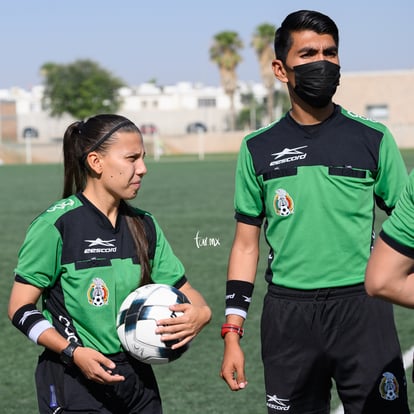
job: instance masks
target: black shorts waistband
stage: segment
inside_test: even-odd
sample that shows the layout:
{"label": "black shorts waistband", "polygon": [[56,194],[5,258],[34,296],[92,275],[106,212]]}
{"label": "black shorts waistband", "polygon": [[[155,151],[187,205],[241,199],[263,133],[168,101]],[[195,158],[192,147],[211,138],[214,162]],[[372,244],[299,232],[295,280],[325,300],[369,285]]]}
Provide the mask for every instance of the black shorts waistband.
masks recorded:
{"label": "black shorts waistband", "polygon": [[291,298],[296,300],[311,301],[323,301],[333,299],[356,296],[366,295],[364,283],[360,283],[355,285],[340,287],[324,288],[308,290],[304,290],[288,288],[272,284],[269,284],[268,289],[268,293],[271,297],[278,298]]}

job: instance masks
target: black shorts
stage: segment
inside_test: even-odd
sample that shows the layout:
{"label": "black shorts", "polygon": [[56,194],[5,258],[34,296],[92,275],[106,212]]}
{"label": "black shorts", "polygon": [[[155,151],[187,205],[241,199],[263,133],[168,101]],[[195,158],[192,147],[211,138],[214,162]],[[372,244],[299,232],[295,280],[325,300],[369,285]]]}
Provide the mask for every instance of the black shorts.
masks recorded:
{"label": "black shorts", "polygon": [[282,412],[306,414],[329,413],[332,381],[336,382],[338,393],[343,404],[345,413],[356,413],[379,414],[383,413],[406,414],[410,412],[408,406],[406,381],[401,352],[394,321],[392,305],[382,300],[367,296],[363,284],[350,287],[309,291],[296,290],[270,286],[264,302],[261,326],[262,354],[265,376],[266,398],[268,413],[278,413]]}
{"label": "black shorts", "polygon": [[145,414],[161,414],[162,410],[159,392],[154,374],[150,365],[141,363],[123,353],[107,356],[116,363],[116,367],[112,372],[125,376],[125,381],[109,385],[99,384],[86,378],[76,366],[66,366],[61,363],[58,355],[46,349],[40,356],[35,375],[39,409],[40,414],[52,413],[56,414],[71,413],[130,414],[134,413]]}

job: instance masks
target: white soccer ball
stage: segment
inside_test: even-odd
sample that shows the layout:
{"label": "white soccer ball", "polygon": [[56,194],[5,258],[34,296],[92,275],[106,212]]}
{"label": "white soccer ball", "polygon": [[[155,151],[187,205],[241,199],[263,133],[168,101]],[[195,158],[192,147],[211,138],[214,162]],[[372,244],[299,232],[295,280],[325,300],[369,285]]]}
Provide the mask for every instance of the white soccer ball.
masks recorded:
{"label": "white soccer ball", "polygon": [[123,302],[119,310],[117,318],[117,333],[125,351],[135,358],[147,364],[162,364],[170,362],[179,358],[188,348],[188,344],[177,349],[171,349],[171,346],[178,341],[171,341],[165,342],[161,341],[161,335],[155,333],[157,320],[181,316],[183,312],[173,312],[168,307],[173,304],[190,303],[187,297],[180,291],[172,286],[161,284],[149,284],[141,287],[130,293]]}

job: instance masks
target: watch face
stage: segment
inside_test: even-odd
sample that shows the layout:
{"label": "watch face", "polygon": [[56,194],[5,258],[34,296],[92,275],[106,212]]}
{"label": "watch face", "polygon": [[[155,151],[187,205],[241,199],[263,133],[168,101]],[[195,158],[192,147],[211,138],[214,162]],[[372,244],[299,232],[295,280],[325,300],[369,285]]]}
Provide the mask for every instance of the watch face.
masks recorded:
{"label": "watch face", "polygon": [[69,364],[73,362],[73,355],[74,351],[79,345],[75,343],[70,343],[62,352],[60,356],[61,357],[61,361],[65,364]]}

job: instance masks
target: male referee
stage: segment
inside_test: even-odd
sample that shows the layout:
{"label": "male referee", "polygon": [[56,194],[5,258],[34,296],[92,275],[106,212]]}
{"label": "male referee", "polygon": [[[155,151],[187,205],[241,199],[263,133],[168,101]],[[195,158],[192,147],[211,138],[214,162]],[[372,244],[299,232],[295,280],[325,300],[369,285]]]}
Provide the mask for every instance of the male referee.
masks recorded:
{"label": "male referee", "polygon": [[235,205],[237,224],[229,261],[226,291],[226,323],[221,327],[225,345],[221,376],[234,391],[246,388],[247,382],[244,367],[244,356],[240,343],[254,285],[259,255],[259,237],[262,225],[270,249],[265,277],[269,285],[264,301],[261,326],[262,355],[265,379],[267,409],[269,413],[285,411],[291,414],[329,413],[332,380],[334,380],[346,414],[409,413],[405,375],[391,304],[368,296],[364,288],[365,267],[373,246],[374,203],[390,214],[407,180],[406,168],[392,135],[384,125],[357,115],[332,102],[340,77],[338,50],[339,39],[337,26],[331,18],[316,11],[300,10],[287,16],[275,35],[275,59],[272,64],[275,77],[287,86],[292,108],[282,119],[246,136],[241,145],[236,172]]}

